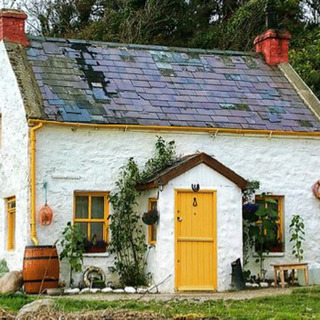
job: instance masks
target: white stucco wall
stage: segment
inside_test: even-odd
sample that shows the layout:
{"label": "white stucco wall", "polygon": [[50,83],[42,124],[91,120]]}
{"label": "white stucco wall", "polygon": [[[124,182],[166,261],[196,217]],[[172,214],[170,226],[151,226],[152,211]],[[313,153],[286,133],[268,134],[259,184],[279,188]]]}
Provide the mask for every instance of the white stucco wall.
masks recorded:
{"label": "white stucco wall", "polygon": [[[208,134],[176,133],[160,133],[167,140],[176,140],[178,154],[185,155],[200,151],[206,152],[245,178],[261,181],[261,191],[284,196],[285,228],[285,255],[266,260],[266,265],[279,261],[293,261],[288,235],[291,216],[298,213],[305,219],[306,225],[305,260],[320,262],[320,253],[315,248],[320,239],[319,228],[320,203],[313,195],[311,191],[312,184],[319,178],[317,170],[320,164],[319,152],[320,141],[314,139],[235,136],[220,135],[213,137]],[[158,133],[109,130],[103,129],[77,129],[47,126],[38,132],[37,158],[38,164],[37,172],[38,210],[44,203],[44,194],[43,183],[48,182],[48,201],[54,212],[54,220],[52,226],[38,228],[40,244],[50,244],[59,239],[63,227],[72,219],[73,205],[73,194],[75,190],[92,191],[111,191],[114,187],[120,168],[133,155],[141,167],[152,155]],[[234,192],[227,197],[231,197],[230,203],[218,196],[219,209],[218,213],[219,243],[219,290],[227,289],[230,283],[230,264],[236,256],[237,242],[241,241],[238,228],[239,222],[234,215],[237,208],[238,193]],[[156,249],[151,249],[149,258],[150,270],[155,269],[154,278],[157,283],[174,271],[172,263],[173,256],[172,249],[173,243],[172,226],[173,222],[169,212],[167,216],[161,215],[159,240]],[[162,194],[167,194],[166,200],[160,200],[159,206],[161,212],[167,212],[172,200],[172,189],[184,184],[188,187],[198,173],[190,172],[190,176],[180,177],[172,181]],[[85,266],[96,265],[105,268],[112,263],[112,258],[85,258]],[[173,278],[164,285],[162,290],[173,290]],[[147,209],[146,198],[141,203],[141,213]],[[217,187],[205,180],[209,187]],[[162,222],[169,226],[168,231]],[[272,277],[272,271],[266,275]],[[255,263],[249,268],[256,268]],[[154,254],[156,260],[151,260]]]}
{"label": "white stucco wall", "polygon": [[[23,249],[27,242],[29,226],[29,204],[28,200],[29,192],[29,163],[28,140],[28,127],[22,98],[20,94],[16,78],[11,66],[3,41],[0,41],[0,112],[2,115],[2,138],[0,150],[0,259],[5,257],[11,270],[22,270]],[[6,235],[7,225],[7,217],[5,207],[5,199],[12,196],[16,196],[16,225],[15,242],[16,250],[11,252],[7,252],[7,239]]]}

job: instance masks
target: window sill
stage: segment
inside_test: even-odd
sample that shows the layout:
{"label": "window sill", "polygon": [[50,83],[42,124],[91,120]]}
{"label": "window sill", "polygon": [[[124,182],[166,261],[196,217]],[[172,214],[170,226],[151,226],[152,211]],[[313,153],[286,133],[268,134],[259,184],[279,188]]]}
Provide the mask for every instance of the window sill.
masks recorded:
{"label": "window sill", "polygon": [[110,253],[108,252],[105,252],[101,253],[84,253],[83,256],[85,258],[105,258],[110,256]]}
{"label": "window sill", "polygon": [[[283,252],[271,252],[268,254],[263,254],[263,257],[269,258],[280,257],[284,257],[285,253]],[[260,256],[256,253],[254,253],[253,256],[255,258],[259,257]]]}

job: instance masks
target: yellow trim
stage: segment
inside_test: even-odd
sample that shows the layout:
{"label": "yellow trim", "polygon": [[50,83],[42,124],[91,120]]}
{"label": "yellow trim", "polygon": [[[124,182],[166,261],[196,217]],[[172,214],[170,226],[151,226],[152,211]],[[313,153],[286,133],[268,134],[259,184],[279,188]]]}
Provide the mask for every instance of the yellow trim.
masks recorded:
{"label": "yellow trim", "polygon": [[[157,240],[152,240],[152,237],[153,229],[152,229],[154,225],[153,226],[149,225],[148,228],[148,244],[156,244]],[[155,202],[157,203],[158,200],[155,198],[149,198],[148,201],[148,210],[151,210],[152,206],[152,203]],[[157,238],[157,233],[156,236]]]}
{"label": "yellow trim", "polygon": [[82,127],[87,128],[98,128],[126,130],[139,130],[160,131],[193,132],[217,134],[221,133],[246,135],[247,134],[254,135],[277,136],[283,136],[316,137],[320,137],[320,132],[305,132],[299,131],[299,132],[276,130],[264,130],[242,129],[218,128],[195,127],[191,127],[163,126],[156,126],[134,125],[120,125],[102,124],[82,123],[64,122],[44,120],[28,119],[29,123],[34,124],[42,123],[52,125],[80,128]]}
{"label": "yellow trim", "polygon": [[257,195],[255,199],[259,201],[260,200],[266,199],[270,199],[277,200],[278,202],[278,209],[279,223],[280,227],[278,231],[278,235],[281,243],[282,243],[283,247],[282,253],[284,250],[284,238],[283,236],[284,232],[283,227],[284,229],[284,219],[283,208],[284,196],[270,195],[263,196],[259,195]]}
{"label": "yellow trim", "polygon": [[31,227],[30,230],[31,234],[31,238],[33,242],[35,245],[39,245],[39,242],[37,237],[36,224],[36,131],[40,129],[43,125],[43,124],[44,123],[40,122],[35,126],[30,128],[30,146],[31,168],[30,170],[31,174],[30,181],[31,195],[30,193],[31,201],[31,224],[30,222]]}
{"label": "yellow trim", "polygon": [[[108,219],[109,215],[109,211],[108,192],[82,192],[76,191],[75,193],[74,191],[73,208],[73,224],[77,222],[87,222],[88,224],[88,230],[87,230],[89,238],[91,237],[91,223],[93,222],[97,222],[104,223],[103,234],[103,240],[109,243],[109,221]],[[103,219],[91,219],[91,201],[92,197],[104,197],[104,215]],[[77,219],[76,216],[76,197],[79,196],[87,196],[88,198],[88,219]]]}
{"label": "yellow trim", "polygon": [[[175,201],[174,208],[175,211],[174,216],[174,232],[175,244],[174,242],[175,250],[174,248],[175,256],[175,291],[213,291],[217,290],[218,278],[218,258],[217,260],[218,255],[217,231],[217,190],[209,190],[205,189],[195,192],[189,189],[175,189],[174,200]],[[193,193],[197,194],[206,193],[211,193],[213,196],[213,220],[214,224],[213,231],[213,236],[214,250],[213,255],[214,263],[216,267],[214,271],[214,281],[213,288],[205,287],[192,287],[192,288],[184,286],[178,288],[178,263],[177,259],[178,255],[178,242],[182,239],[178,237],[178,225],[177,221],[179,204],[178,206],[178,193]]]}
{"label": "yellow trim", "polygon": [[[6,201],[7,221],[7,228],[8,232],[7,243],[7,250],[10,251],[14,251],[15,247],[15,239],[16,211],[16,198],[14,195],[13,197],[7,198]],[[14,204],[13,208],[9,204]]]}

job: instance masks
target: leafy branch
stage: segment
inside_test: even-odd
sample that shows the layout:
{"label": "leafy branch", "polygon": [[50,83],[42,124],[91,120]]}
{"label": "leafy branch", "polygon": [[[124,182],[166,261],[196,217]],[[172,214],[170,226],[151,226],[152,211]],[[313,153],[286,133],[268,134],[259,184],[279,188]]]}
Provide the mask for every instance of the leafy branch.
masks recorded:
{"label": "leafy branch", "polygon": [[290,231],[291,237],[290,242],[294,242],[293,246],[292,253],[298,260],[300,263],[303,259],[303,255],[304,251],[302,248],[302,243],[305,239],[304,238],[305,233],[304,230],[305,225],[304,224],[303,218],[302,218],[298,215],[294,215],[292,218],[290,225]]}

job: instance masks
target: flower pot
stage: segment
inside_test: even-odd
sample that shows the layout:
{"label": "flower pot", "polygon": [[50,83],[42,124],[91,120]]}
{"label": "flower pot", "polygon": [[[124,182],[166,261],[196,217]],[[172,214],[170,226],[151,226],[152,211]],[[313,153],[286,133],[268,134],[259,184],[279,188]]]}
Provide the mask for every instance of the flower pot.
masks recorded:
{"label": "flower pot", "polygon": [[106,252],[106,246],[104,247],[98,246],[100,247],[94,246],[92,246],[85,249],[86,254],[87,253],[102,253]]}
{"label": "flower pot", "polygon": [[259,205],[254,203],[248,203],[243,205],[243,212],[247,214],[253,214],[259,209]]}
{"label": "flower pot", "polygon": [[281,244],[277,244],[277,245],[270,246],[269,250],[272,254],[272,252],[274,253],[278,253],[283,252],[283,247],[282,242]]}
{"label": "flower pot", "polygon": [[159,217],[158,212],[157,210],[150,210],[148,211],[143,213],[142,220],[145,224],[150,225],[151,225],[155,224],[158,220]]}

